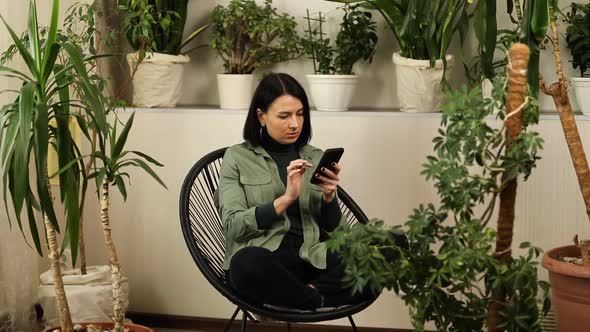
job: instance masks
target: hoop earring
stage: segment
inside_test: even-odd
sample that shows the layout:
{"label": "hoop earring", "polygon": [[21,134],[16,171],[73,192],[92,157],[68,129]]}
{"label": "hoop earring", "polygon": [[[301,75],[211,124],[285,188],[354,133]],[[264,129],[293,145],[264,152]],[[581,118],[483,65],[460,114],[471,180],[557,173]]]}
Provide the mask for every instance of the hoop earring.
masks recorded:
{"label": "hoop earring", "polygon": [[261,126],[259,130],[259,138],[261,142],[263,140],[263,136],[262,133],[263,127]]}

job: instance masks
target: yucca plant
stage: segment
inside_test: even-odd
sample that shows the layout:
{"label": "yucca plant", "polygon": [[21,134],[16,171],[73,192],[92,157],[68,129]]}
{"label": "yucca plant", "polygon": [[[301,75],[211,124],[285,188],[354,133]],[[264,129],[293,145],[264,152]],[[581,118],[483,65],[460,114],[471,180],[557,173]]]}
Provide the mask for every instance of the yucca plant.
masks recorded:
{"label": "yucca plant", "polygon": [[[3,197],[8,215],[9,197],[20,231],[27,237],[21,214],[25,209],[28,222],[30,236],[39,254],[43,256],[42,241],[36,222],[36,212],[41,213],[44,223],[53,278],[56,290],[61,331],[70,332],[73,328],[62,279],[59,258],[59,247],[55,233],[60,231],[57,215],[54,208],[53,195],[49,182],[50,176],[58,176],[60,181],[60,200],[65,209],[65,233],[61,248],[70,245],[74,266],[77,258],[81,209],[89,181],[94,179],[101,194],[101,221],[108,250],[112,273],[115,313],[115,331],[123,331],[122,323],[124,316],[120,288],[120,267],[111,235],[108,211],[109,185],[116,185],[126,199],[127,194],[123,177],[130,177],[123,170],[130,166],[137,166],[144,169],[163,185],[148,163],[163,166],[152,158],[140,152],[123,150],[133,122],[133,114],[121,132],[117,133],[117,120],[115,112],[119,103],[103,96],[104,82],[88,71],[96,66],[96,59],[102,56],[84,56],[84,50],[92,40],[80,40],[68,38],[58,27],[60,1],[53,0],[51,23],[48,28],[38,26],[35,0],[30,0],[28,32],[20,38],[6,22],[5,24],[15,44],[11,52],[5,52],[4,56],[20,56],[27,66],[28,73],[0,65],[0,75],[20,79],[22,86],[14,101],[0,108],[0,145],[3,182]],[[90,154],[83,155],[74,142],[69,129],[69,121],[75,121],[91,144]],[[48,174],[47,163],[48,150],[51,145],[56,149],[60,170],[55,174]],[[115,124],[111,126],[106,119],[110,113],[115,117]],[[83,171],[85,162],[92,166],[93,173]],[[30,165],[34,165],[35,174],[29,174]],[[135,153],[136,158],[128,158]]]}
{"label": "yucca plant", "polygon": [[[79,202],[82,178],[79,170],[83,167],[80,153],[72,138],[68,124],[72,118],[80,118],[81,114],[86,114],[92,119],[99,131],[107,131],[106,113],[99,97],[100,93],[89,77],[85,64],[92,59],[83,58],[79,46],[68,42],[57,41],[59,18],[59,0],[53,0],[51,20],[43,43],[40,38],[41,28],[37,21],[36,0],[30,0],[27,37],[29,42],[26,46],[11,27],[2,19],[14,42],[18,55],[26,65],[28,73],[4,66],[0,67],[0,74],[17,79],[22,83],[14,101],[2,107],[0,114],[0,133],[1,165],[3,180],[3,198],[8,213],[8,206],[12,206],[15,218],[21,232],[26,236],[21,213],[26,212],[30,236],[39,254],[43,254],[41,237],[36,222],[36,210],[40,213],[43,219],[59,311],[59,315],[62,331],[72,331],[72,323],[62,281],[59,260],[59,251],[56,234],[60,229],[54,205],[47,167],[47,157],[50,144],[56,149],[59,164],[62,170],[59,174],[60,184],[59,198],[65,209],[65,232],[62,247],[70,246],[74,263],[77,257],[80,210]],[[77,100],[70,97],[69,88],[75,81],[84,92],[85,100]],[[70,59],[66,66],[56,62],[61,51]],[[29,172],[29,166],[34,166],[34,175]],[[56,125],[51,124],[50,120],[55,120]]]}
{"label": "yucca plant", "polygon": [[[146,161],[160,167],[164,166],[144,153],[137,151],[124,151],[124,147],[133,124],[134,112],[125,125],[120,134],[117,133],[117,124],[119,120],[115,118],[115,122],[107,136],[98,135],[98,149],[92,153],[91,157],[96,161],[100,161],[100,165],[94,161],[94,171],[88,176],[95,179],[100,197],[100,220],[110,263],[114,305],[114,324],[113,332],[124,332],[123,323],[125,315],[121,285],[121,269],[116,248],[112,237],[109,211],[110,193],[110,186],[116,186],[126,201],[127,193],[124,177],[131,177],[125,170],[130,167],[140,167],[149,174],[159,183],[166,188],[165,184],[151,168]],[[133,154],[136,158],[130,158]]]}

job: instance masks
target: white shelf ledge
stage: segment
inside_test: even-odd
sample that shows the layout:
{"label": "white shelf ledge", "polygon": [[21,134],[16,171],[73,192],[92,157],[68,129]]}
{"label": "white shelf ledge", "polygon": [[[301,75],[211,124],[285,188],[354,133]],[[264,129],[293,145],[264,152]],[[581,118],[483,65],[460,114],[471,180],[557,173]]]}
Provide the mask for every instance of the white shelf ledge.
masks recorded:
{"label": "white shelf ledge", "polygon": [[[377,117],[412,118],[436,118],[441,116],[441,112],[432,112],[428,113],[418,112],[414,113],[408,112],[403,112],[398,109],[353,109],[349,111],[319,111],[312,109],[312,114],[324,117]],[[130,107],[125,110],[129,112],[135,111],[143,113],[192,114],[209,114],[216,113],[226,115],[244,115],[247,110],[235,110],[223,109],[213,106],[181,106],[174,108],[138,108]],[[540,120],[559,120],[559,116],[557,112],[553,111],[544,111],[542,110],[540,114]],[[575,117],[577,121],[590,121],[590,115],[586,115],[576,112]]]}

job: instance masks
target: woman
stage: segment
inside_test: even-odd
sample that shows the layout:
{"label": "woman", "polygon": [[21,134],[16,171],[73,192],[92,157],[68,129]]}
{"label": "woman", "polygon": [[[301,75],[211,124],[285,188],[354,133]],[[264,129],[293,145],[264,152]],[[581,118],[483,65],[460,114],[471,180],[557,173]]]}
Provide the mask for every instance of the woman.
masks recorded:
{"label": "woman", "polygon": [[350,290],[341,288],[341,280],[344,274],[344,267],[337,255],[327,252],[323,239],[340,224],[346,222],[339,208],[336,190],[339,180],[340,165],[334,164],[335,173],[325,168],[324,175],[318,177],[323,183],[317,186],[310,183],[312,168],[322,156],[322,151],[308,144],[312,134],[308,100],[304,90],[296,80],[287,74],[270,74],[262,80],[256,90],[245,122],[243,135],[246,142],[229,148],[224,156],[220,174],[220,209],[227,247],[224,266],[228,273],[230,284],[243,296],[258,303],[292,307],[302,309],[313,309],[324,306],[336,306],[361,301],[366,295],[351,296]]}

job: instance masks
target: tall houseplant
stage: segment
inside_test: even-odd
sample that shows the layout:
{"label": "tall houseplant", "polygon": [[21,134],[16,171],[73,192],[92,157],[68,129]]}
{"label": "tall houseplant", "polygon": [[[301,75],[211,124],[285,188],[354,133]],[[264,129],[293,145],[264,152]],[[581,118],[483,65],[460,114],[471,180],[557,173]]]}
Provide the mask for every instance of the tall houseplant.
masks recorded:
{"label": "tall houseplant", "polygon": [[467,10],[470,0],[444,0],[436,1],[414,0],[328,0],[337,2],[350,3],[361,3],[364,7],[377,10],[381,13],[399,45],[400,51],[393,54],[393,61],[396,67],[397,87],[401,110],[411,112],[429,112],[438,111],[442,101],[441,87],[438,83],[444,80],[444,71],[453,63],[453,57],[447,53],[450,44],[457,31],[461,31],[463,36],[467,28],[468,18]]}
{"label": "tall houseplant", "polygon": [[[375,23],[372,19],[372,14],[359,9],[358,5],[348,5],[341,8],[344,12],[340,25],[340,29],[336,37],[335,46],[331,46],[331,40],[326,35],[323,28],[325,18],[320,11],[317,17],[311,17],[308,9],[307,14],[307,28],[303,42],[305,53],[312,59],[314,67],[314,74],[307,75],[312,98],[318,110],[347,110],[354,92],[359,77],[353,71],[353,66],[361,60],[371,63],[378,39],[375,29]],[[312,26],[312,21],[317,22],[317,26]]]}
{"label": "tall houseplant", "polygon": [[571,78],[574,87],[577,103],[583,113],[590,116],[590,75],[585,73],[590,67],[590,2],[585,4],[571,3],[571,12],[568,16],[567,20],[569,24],[566,30],[566,38],[567,46],[571,51],[573,60],[572,62],[573,68],[579,70],[581,76]]}
{"label": "tall houseplant", "polygon": [[301,53],[300,39],[296,31],[296,23],[293,17],[285,13],[279,14],[276,9],[272,7],[272,0],[264,0],[263,4],[259,5],[253,0],[232,0],[225,6],[219,5],[212,11],[211,36],[210,45],[217,53],[223,62],[225,73],[217,75],[219,93],[221,108],[240,109],[248,109],[251,98],[253,85],[253,72],[259,67],[273,64],[299,57]]}
{"label": "tall houseplant", "polygon": [[129,43],[135,52],[127,55],[127,59],[132,72],[134,92],[133,105],[140,107],[175,107],[180,97],[184,65],[189,62],[188,53],[206,45],[200,45],[189,49],[185,47],[208,27],[207,25],[201,26],[182,39],[187,17],[188,0],[163,1],[159,0],[119,0],[118,10],[123,14],[122,27]]}
{"label": "tall houseplant", "polygon": [[[487,226],[493,215],[498,196],[512,180],[522,177],[526,180],[535,166],[543,140],[527,127],[537,122],[537,111],[525,96],[527,48],[520,44],[509,53],[515,67],[511,69],[508,78],[496,78],[492,98],[483,98],[479,86],[469,91],[448,91],[439,135],[433,139],[435,154],[427,157],[422,174],[434,181],[440,198],[440,207],[431,204],[419,206],[405,224],[410,243],[409,250],[400,249],[390,235],[392,231],[383,227],[381,222],[353,228],[351,233],[339,232],[330,240],[329,247],[343,252],[347,266],[347,283],[359,290],[367,283],[376,289],[387,287],[398,293],[410,308],[413,323],[416,330],[423,331],[427,321],[433,321],[438,331],[481,331],[485,326],[489,327],[490,305],[498,301],[497,293],[502,294],[502,307],[496,322],[497,330],[514,331],[541,331],[540,322],[542,316],[537,307],[537,294],[539,287],[547,292],[548,284],[537,280],[537,260],[540,250],[527,243],[520,244],[526,255],[498,260],[493,247],[496,237],[494,230]],[[515,118],[521,118],[520,130],[515,137],[505,133],[512,133]],[[489,122],[489,118],[500,118],[504,124],[498,127]],[[543,309],[550,309],[547,300]]]}
{"label": "tall houseplant", "polygon": [[115,123],[105,132],[95,131],[97,139],[96,150],[91,153],[93,171],[88,178],[95,179],[100,202],[100,221],[107,250],[111,271],[111,277],[114,303],[113,332],[124,332],[124,324],[125,310],[123,300],[124,296],[121,284],[122,276],[121,267],[111,229],[111,220],[109,212],[110,198],[110,186],[116,186],[123,198],[127,200],[127,193],[125,178],[131,179],[127,170],[131,167],[140,167],[165,188],[168,188],[152,169],[148,163],[161,167],[162,165],[154,159],[140,151],[124,150],[128,136],[132,127],[135,114],[134,112],[130,117],[119,134],[117,130],[118,117],[115,108],[109,108],[107,112],[115,117]]}
{"label": "tall houseplant", "polygon": [[[583,331],[590,323],[590,317],[586,314],[590,309],[590,250],[590,241],[584,240],[574,246],[567,246],[555,248],[548,251],[543,258],[543,266],[549,270],[550,281],[554,285],[553,300],[558,323],[558,331]],[[559,9],[555,0],[534,0],[541,1],[548,9],[548,21],[552,39],[554,59],[558,81],[548,86],[541,79],[541,90],[546,94],[552,97],[558,112],[584,203],[588,219],[590,219],[590,170],[569,97],[568,92],[568,83],[563,72],[557,20]],[[560,261],[561,256],[581,256],[584,266],[576,266]]]}
{"label": "tall houseplant", "polygon": [[[20,80],[22,84],[14,102],[0,108],[0,151],[2,151],[3,197],[7,211],[11,199],[15,217],[23,236],[27,237],[21,218],[21,211],[26,210],[30,235],[39,254],[43,254],[41,239],[35,218],[39,212],[44,221],[48,250],[58,306],[61,332],[73,332],[71,316],[62,280],[57,239],[55,232],[60,230],[53,203],[53,193],[49,183],[50,176],[58,176],[60,181],[60,200],[65,209],[65,230],[62,248],[69,244],[74,265],[77,258],[81,207],[88,182],[93,178],[106,183],[116,184],[126,198],[124,167],[139,166],[161,182],[145,161],[161,166],[152,158],[140,152],[123,150],[131,126],[133,117],[128,122],[121,133],[117,134],[116,126],[108,125],[107,116],[115,110],[116,104],[112,104],[103,94],[104,82],[91,72],[100,56],[84,56],[84,49],[88,40],[75,38],[59,29],[59,0],[53,0],[51,22],[49,28],[45,30],[38,25],[35,0],[30,0],[28,33],[22,39],[5,23],[14,43],[14,52],[19,55],[27,66],[29,73],[0,65],[0,74]],[[122,318],[117,284],[120,279],[118,260],[111,255],[116,325],[116,331],[122,331]],[[73,139],[69,127],[70,121],[76,121],[84,135],[91,142],[92,150],[89,155],[83,156]],[[55,147],[60,169],[56,174],[48,174],[47,159],[49,146]],[[108,209],[102,209],[102,223],[109,252],[114,252],[108,220]],[[94,165],[95,173],[90,175],[83,171],[85,160]],[[34,174],[29,174],[29,166],[34,166]],[[94,160],[102,160],[104,165],[96,164]],[[103,206],[108,195],[103,193]],[[134,154],[138,157],[130,158]]]}
{"label": "tall houseplant", "polygon": [[[72,322],[61,276],[58,245],[56,234],[60,229],[53,201],[54,194],[49,184],[49,175],[47,169],[47,158],[50,141],[56,150],[59,164],[64,170],[59,174],[60,184],[59,199],[65,209],[65,222],[64,245],[70,245],[73,261],[77,258],[80,211],[79,202],[81,183],[80,170],[83,166],[79,160],[80,154],[73,140],[68,126],[70,118],[77,117],[72,108],[76,105],[83,112],[91,113],[99,128],[106,127],[106,116],[92,89],[93,85],[86,72],[85,63],[90,60],[81,57],[76,44],[57,41],[59,18],[59,0],[53,1],[50,25],[47,29],[45,43],[40,42],[41,29],[37,21],[36,0],[30,0],[27,36],[29,43],[25,45],[11,27],[4,23],[13,40],[18,55],[27,66],[28,73],[2,66],[0,74],[18,79],[22,84],[14,102],[4,106],[0,112],[0,147],[2,151],[3,196],[5,207],[12,206],[17,223],[24,237],[26,232],[21,219],[21,212],[26,211],[30,235],[39,254],[43,254],[41,236],[36,224],[36,212],[40,213],[43,221],[58,305],[62,331],[72,332]],[[70,98],[69,89],[74,82],[78,82],[82,88],[88,91],[88,97],[84,102]],[[60,52],[64,52],[71,62],[66,68],[57,62]],[[34,177],[28,170],[32,164],[34,168]],[[55,119],[56,125],[50,125],[50,119]]]}

